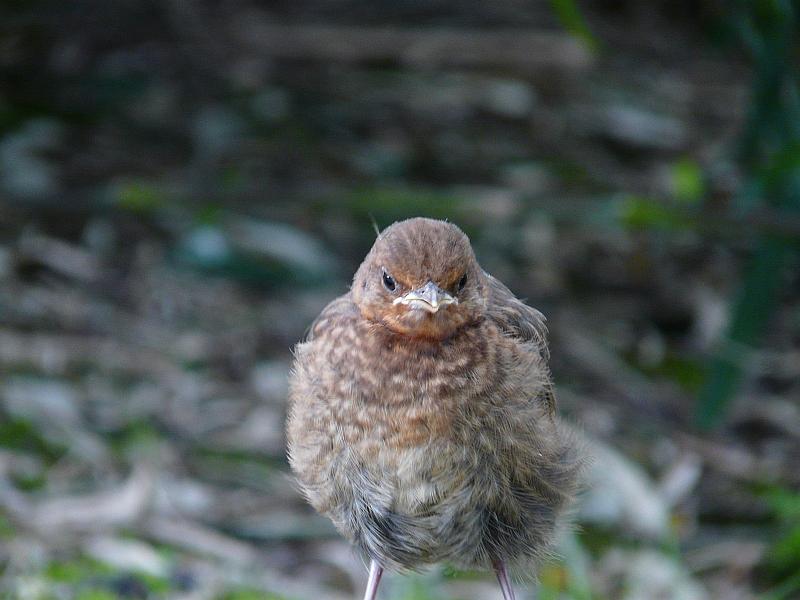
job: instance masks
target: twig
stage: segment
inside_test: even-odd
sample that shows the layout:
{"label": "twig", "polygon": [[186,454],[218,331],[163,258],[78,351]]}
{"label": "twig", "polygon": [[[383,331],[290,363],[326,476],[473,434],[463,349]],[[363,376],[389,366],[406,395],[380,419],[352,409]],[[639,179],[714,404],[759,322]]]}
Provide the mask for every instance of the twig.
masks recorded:
{"label": "twig", "polygon": [[706,467],[741,481],[756,483],[763,483],[767,481],[775,481],[790,477],[790,473],[770,462],[762,459],[743,448],[725,444],[679,432],[678,436],[682,445],[701,457]]}
{"label": "twig", "polygon": [[82,248],[59,239],[33,233],[25,233],[21,238],[19,244],[19,251],[22,257],[41,263],[65,276],[86,282],[96,281],[102,273],[102,266],[97,258]]}
{"label": "twig", "polygon": [[0,504],[13,519],[34,530],[50,536],[62,531],[89,531],[130,524],[139,517],[149,503],[153,489],[153,475],[149,467],[143,465],[135,468],[130,477],[119,487],[81,496],[51,498],[32,504],[27,497],[5,481],[0,471]]}
{"label": "twig", "polygon": [[153,517],[143,524],[142,529],[147,536],[161,542],[180,547],[199,554],[214,557],[228,562],[239,563],[252,563],[256,559],[257,553],[253,547],[246,543],[227,536],[202,525],[185,519],[169,517]]}
{"label": "twig", "polygon": [[527,72],[545,69],[562,70],[583,69],[591,64],[591,55],[578,40],[560,33],[523,30],[470,30],[436,29],[425,30],[390,27],[373,28],[318,25],[284,25],[268,23],[257,15],[235,22],[235,33],[244,44],[260,54],[278,58],[346,62],[365,62],[396,61],[409,66],[427,68],[468,67],[475,68],[509,68]]}

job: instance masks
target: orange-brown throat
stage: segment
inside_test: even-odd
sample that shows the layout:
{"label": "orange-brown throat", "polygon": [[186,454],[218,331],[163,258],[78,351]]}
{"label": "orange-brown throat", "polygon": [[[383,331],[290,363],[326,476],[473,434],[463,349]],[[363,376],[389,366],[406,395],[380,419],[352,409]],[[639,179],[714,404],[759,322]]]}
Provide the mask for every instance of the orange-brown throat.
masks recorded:
{"label": "orange-brown throat", "polygon": [[461,314],[448,314],[447,309],[433,313],[419,309],[411,309],[401,306],[393,306],[391,310],[387,310],[374,321],[381,325],[388,333],[405,337],[411,340],[442,342],[451,338],[467,327],[475,326],[480,323],[482,317],[465,320]]}

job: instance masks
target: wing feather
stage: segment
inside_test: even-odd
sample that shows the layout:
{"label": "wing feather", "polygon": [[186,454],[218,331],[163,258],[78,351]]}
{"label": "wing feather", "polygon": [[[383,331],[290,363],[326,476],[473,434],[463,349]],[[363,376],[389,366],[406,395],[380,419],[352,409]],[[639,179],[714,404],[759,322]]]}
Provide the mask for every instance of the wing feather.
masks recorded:
{"label": "wing feather", "polygon": [[[487,273],[484,273],[489,287],[488,315],[506,334],[524,341],[534,343],[545,364],[549,357],[549,350],[547,342],[547,329],[545,316],[534,308],[529,306],[519,299],[500,281]],[[548,372],[542,399],[551,415],[555,415],[556,407],[556,399],[552,382]]]}

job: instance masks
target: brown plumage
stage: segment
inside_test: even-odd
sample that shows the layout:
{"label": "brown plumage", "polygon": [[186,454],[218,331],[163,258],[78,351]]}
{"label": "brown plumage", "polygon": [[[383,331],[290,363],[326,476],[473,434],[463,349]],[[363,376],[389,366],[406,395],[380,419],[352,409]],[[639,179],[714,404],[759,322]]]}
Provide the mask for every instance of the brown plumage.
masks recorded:
{"label": "brown plumage", "polygon": [[[394,224],[381,233],[357,272],[350,292],[332,301],[313,323],[307,340],[297,346],[291,380],[288,437],[290,463],[309,502],[372,560],[375,589],[382,568],[411,569],[442,561],[469,568],[495,568],[503,584],[506,563],[533,564],[548,552],[558,521],[575,491],[580,462],[572,438],[559,424],[548,366],[544,317],[516,298],[503,284],[480,268],[464,232],[448,222],[415,218]],[[507,599],[514,593],[503,587]]]}

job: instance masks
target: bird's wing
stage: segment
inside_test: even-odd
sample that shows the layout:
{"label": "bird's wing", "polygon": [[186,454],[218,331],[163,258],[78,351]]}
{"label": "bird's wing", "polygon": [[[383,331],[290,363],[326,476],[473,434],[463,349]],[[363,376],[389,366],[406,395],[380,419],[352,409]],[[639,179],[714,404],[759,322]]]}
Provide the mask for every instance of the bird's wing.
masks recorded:
{"label": "bird's wing", "polygon": [[501,281],[486,273],[490,292],[487,313],[507,334],[535,344],[539,347],[540,352],[545,359],[549,358],[549,353],[547,345],[547,329],[544,315],[537,310],[527,305],[516,297]]}
{"label": "bird's wing", "polygon": [[[489,299],[487,311],[490,318],[508,335],[527,342],[532,342],[537,348],[544,361],[549,360],[549,350],[547,342],[547,328],[545,323],[546,319],[542,313],[521,301],[501,282],[489,274],[485,273],[489,289]],[[543,399],[550,414],[555,414],[556,406],[556,400],[552,382],[548,379],[545,386]]]}
{"label": "bird's wing", "polygon": [[340,318],[351,315],[358,310],[352,300],[350,292],[338,297],[330,302],[320,313],[308,328],[304,341],[310,341],[325,329],[338,322]]}

